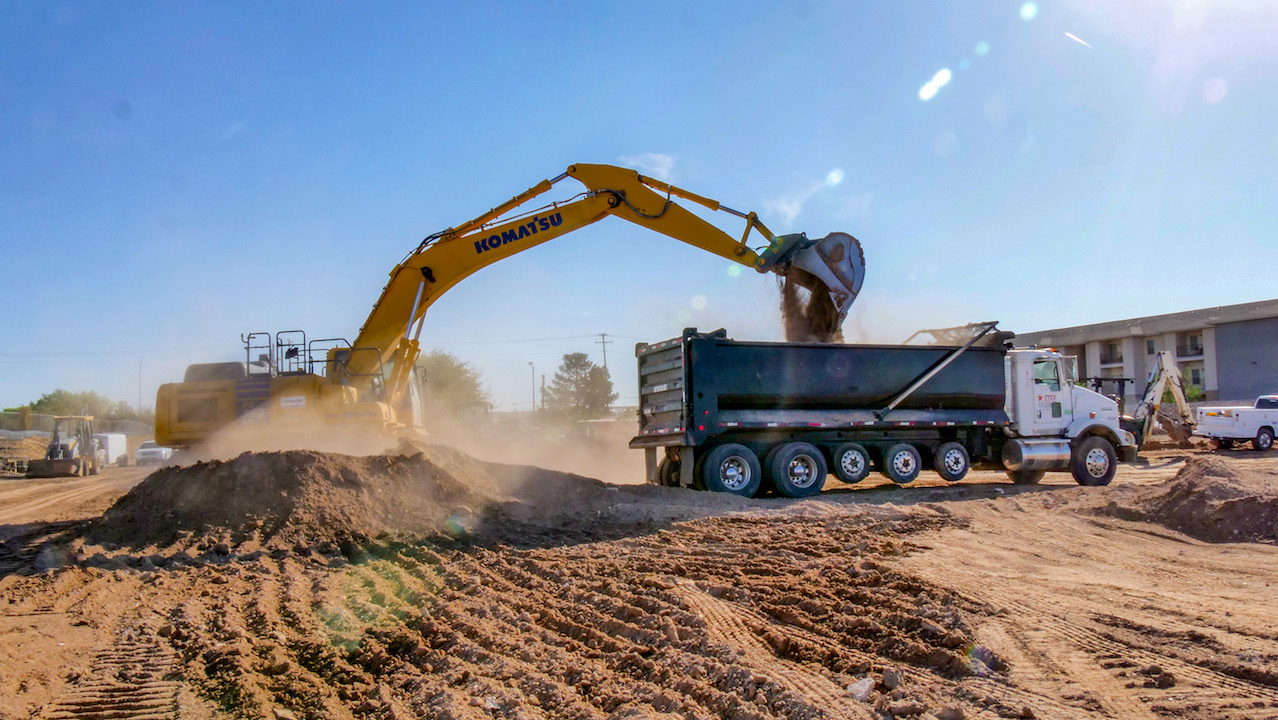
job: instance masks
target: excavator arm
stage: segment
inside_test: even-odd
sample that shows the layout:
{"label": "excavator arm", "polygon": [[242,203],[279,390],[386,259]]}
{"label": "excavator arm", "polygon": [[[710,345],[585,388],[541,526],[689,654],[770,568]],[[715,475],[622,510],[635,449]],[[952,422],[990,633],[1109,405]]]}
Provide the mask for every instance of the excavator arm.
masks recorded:
{"label": "excavator arm", "polygon": [[[814,241],[801,234],[775,236],[753,213],[741,213],[712,200],[627,169],[604,165],[576,164],[552,180],[546,180],[472,220],[429,237],[395,269],[354,343],[355,348],[375,348],[379,354],[351,352],[344,362],[352,374],[376,373],[378,363],[389,369],[388,396],[393,401],[401,395],[408,381],[408,372],[419,353],[418,337],[426,310],[455,284],[486,266],[596,222],[611,214],[759,271],[788,276],[814,293],[828,293],[841,324],[864,279],[864,259],[859,243],[852,236],[838,232]],[[745,219],[747,226],[738,240],[675,202],[675,197]],[[570,199],[511,215],[567,177],[583,184],[586,191]],[[768,244],[757,253],[747,243],[756,231]]]}
{"label": "excavator arm", "polygon": [[1137,436],[1138,445],[1142,445],[1152,433],[1155,423],[1159,421],[1159,411],[1165,390],[1170,390],[1177,409],[1175,419],[1163,422],[1165,428],[1174,439],[1181,441],[1189,438],[1197,422],[1184,390],[1183,379],[1173,355],[1166,350],[1155,355],[1155,362],[1148,379],[1145,393],[1132,416],[1133,433]]}

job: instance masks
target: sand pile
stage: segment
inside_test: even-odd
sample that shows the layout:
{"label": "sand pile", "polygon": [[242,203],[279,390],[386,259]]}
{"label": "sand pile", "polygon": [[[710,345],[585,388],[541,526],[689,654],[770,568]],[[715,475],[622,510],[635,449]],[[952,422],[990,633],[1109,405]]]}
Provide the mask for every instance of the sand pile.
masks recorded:
{"label": "sand pile", "polygon": [[423,534],[442,531],[470,519],[498,494],[480,462],[446,448],[432,448],[429,452],[358,457],[311,451],[245,453],[230,461],[201,462],[191,466],[165,468],[151,475],[113,505],[90,530],[92,540],[136,547],[171,544],[194,537],[224,537],[235,543],[248,541],[267,547],[298,543],[337,542],[401,533]]}
{"label": "sand pile", "polygon": [[1278,474],[1256,469],[1243,469],[1218,456],[1190,457],[1183,469],[1174,477],[1161,485],[1139,491],[1126,508],[1111,504],[1107,512],[1123,518],[1153,522],[1209,542],[1255,542],[1278,543]]}

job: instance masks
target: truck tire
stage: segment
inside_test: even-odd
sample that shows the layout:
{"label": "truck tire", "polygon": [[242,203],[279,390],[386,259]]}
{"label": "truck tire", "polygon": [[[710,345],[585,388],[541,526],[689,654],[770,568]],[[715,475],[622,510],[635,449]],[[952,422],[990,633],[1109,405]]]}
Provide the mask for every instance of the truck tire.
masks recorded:
{"label": "truck tire", "polygon": [[1090,436],[1083,440],[1075,449],[1070,461],[1070,471],[1080,486],[1102,486],[1110,484],[1115,474],[1117,467],[1116,453],[1112,444],[1102,437]]}
{"label": "truck tire", "polygon": [[898,443],[891,446],[883,453],[882,473],[895,483],[904,485],[910,483],[918,477],[921,469],[921,457],[917,449],[907,443]]}
{"label": "truck tire", "polygon": [[965,447],[957,442],[946,442],[938,446],[933,453],[933,466],[938,475],[947,482],[957,482],[963,479],[970,469],[970,457]]}
{"label": "truck tire", "polygon": [[1006,473],[1013,483],[1019,485],[1034,485],[1039,483],[1046,473],[1042,470],[1007,470]]}
{"label": "truck tire", "polygon": [[1254,449],[1258,451],[1268,451],[1273,447],[1274,439],[1274,431],[1268,427],[1262,427],[1258,432],[1255,438],[1251,441]]}
{"label": "truck tire", "polygon": [[862,445],[849,442],[837,446],[831,454],[831,462],[835,476],[844,483],[855,484],[865,479],[871,471],[871,461],[868,451]]}
{"label": "truck tire", "polygon": [[667,487],[679,487],[679,478],[680,468],[679,463],[674,461],[669,457],[664,457],[659,464],[657,475],[659,485]]}
{"label": "truck tire", "polygon": [[1228,450],[1234,448],[1234,440],[1222,438],[1212,438],[1210,441],[1211,448],[1218,451],[1223,450]]}
{"label": "truck tire", "polygon": [[754,496],[758,489],[762,478],[762,473],[759,461],[753,452],[743,445],[735,443],[728,443],[714,448],[707,453],[701,464],[701,478],[705,489],[709,491],[729,493],[749,498]]}
{"label": "truck tire", "polygon": [[815,446],[804,442],[792,442],[775,447],[768,455],[765,463],[767,475],[773,489],[783,496],[793,498],[806,497],[819,494],[823,488],[828,469],[824,456]]}

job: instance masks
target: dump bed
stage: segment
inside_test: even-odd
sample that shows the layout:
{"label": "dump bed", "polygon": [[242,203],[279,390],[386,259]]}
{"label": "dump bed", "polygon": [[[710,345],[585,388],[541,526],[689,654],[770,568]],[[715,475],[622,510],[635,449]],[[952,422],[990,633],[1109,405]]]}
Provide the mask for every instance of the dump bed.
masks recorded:
{"label": "dump bed", "polygon": [[[721,330],[707,334],[687,329],[681,337],[650,345],[637,345],[640,393],[640,432],[630,446],[699,445],[712,435],[743,430],[797,427],[820,428],[899,426],[1006,425],[1004,347],[974,346],[956,355],[957,347],[929,345],[878,345],[754,342],[733,341]],[[901,392],[953,354],[953,360],[890,411],[883,411]]]}

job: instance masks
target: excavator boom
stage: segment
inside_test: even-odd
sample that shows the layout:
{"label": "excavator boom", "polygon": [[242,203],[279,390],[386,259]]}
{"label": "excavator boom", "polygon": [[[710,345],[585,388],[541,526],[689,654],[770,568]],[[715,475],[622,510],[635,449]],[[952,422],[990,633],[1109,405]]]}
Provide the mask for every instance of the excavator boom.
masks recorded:
{"label": "excavator boom", "polygon": [[[162,385],[157,395],[156,440],[170,446],[201,445],[230,426],[243,426],[238,439],[259,442],[267,436],[305,437],[315,425],[336,426],[343,436],[364,432],[383,435],[419,426],[421,408],[412,370],[420,352],[419,338],[426,310],[453,286],[484,267],[613,215],[764,273],[772,272],[827,298],[840,326],[864,279],[864,257],[857,239],[839,232],[814,240],[803,234],[774,235],[756,216],[628,169],[604,165],[576,164],[554,179],[547,179],[473,219],[430,236],[391,271],[390,278],[352,344],[339,339],[307,341],[301,331],[250,334],[244,338],[246,355],[244,363],[216,363],[188,368],[187,382]],[[745,220],[744,232],[736,238],[676,202],[675,198]],[[531,208],[531,202],[570,177],[585,188],[566,200]],[[253,357],[260,348],[270,352]]]}
{"label": "excavator boom", "polygon": [[[790,277],[813,293],[828,293],[841,323],[860,290],[864,277],[864,256],[858,241],[846,233],[833,233],[822,239],[808,239],[805,234],[775,235],[752,213],[745,213],[632,170],[605,165],[576,164],[556,178],[542,182],[472,220],[429,237],[396,268],[353,345],[382,349],[380,360],[367,354],[351,357],[353,372],[369,372],[373,362],[401,365],[416,354],[414,330],[431,304],[461,280],[488,265],[586,226],[611,215],[642,226],[764,273],[769,272]],[[509,219],[503,219],[568,177],[584,185],[585,193],[564,203],[554,203]],[[747,227],[739,240],[673,201],[676,197],[744,219]],[[748,243],[756,231],[768,245],[757,253]]]}

